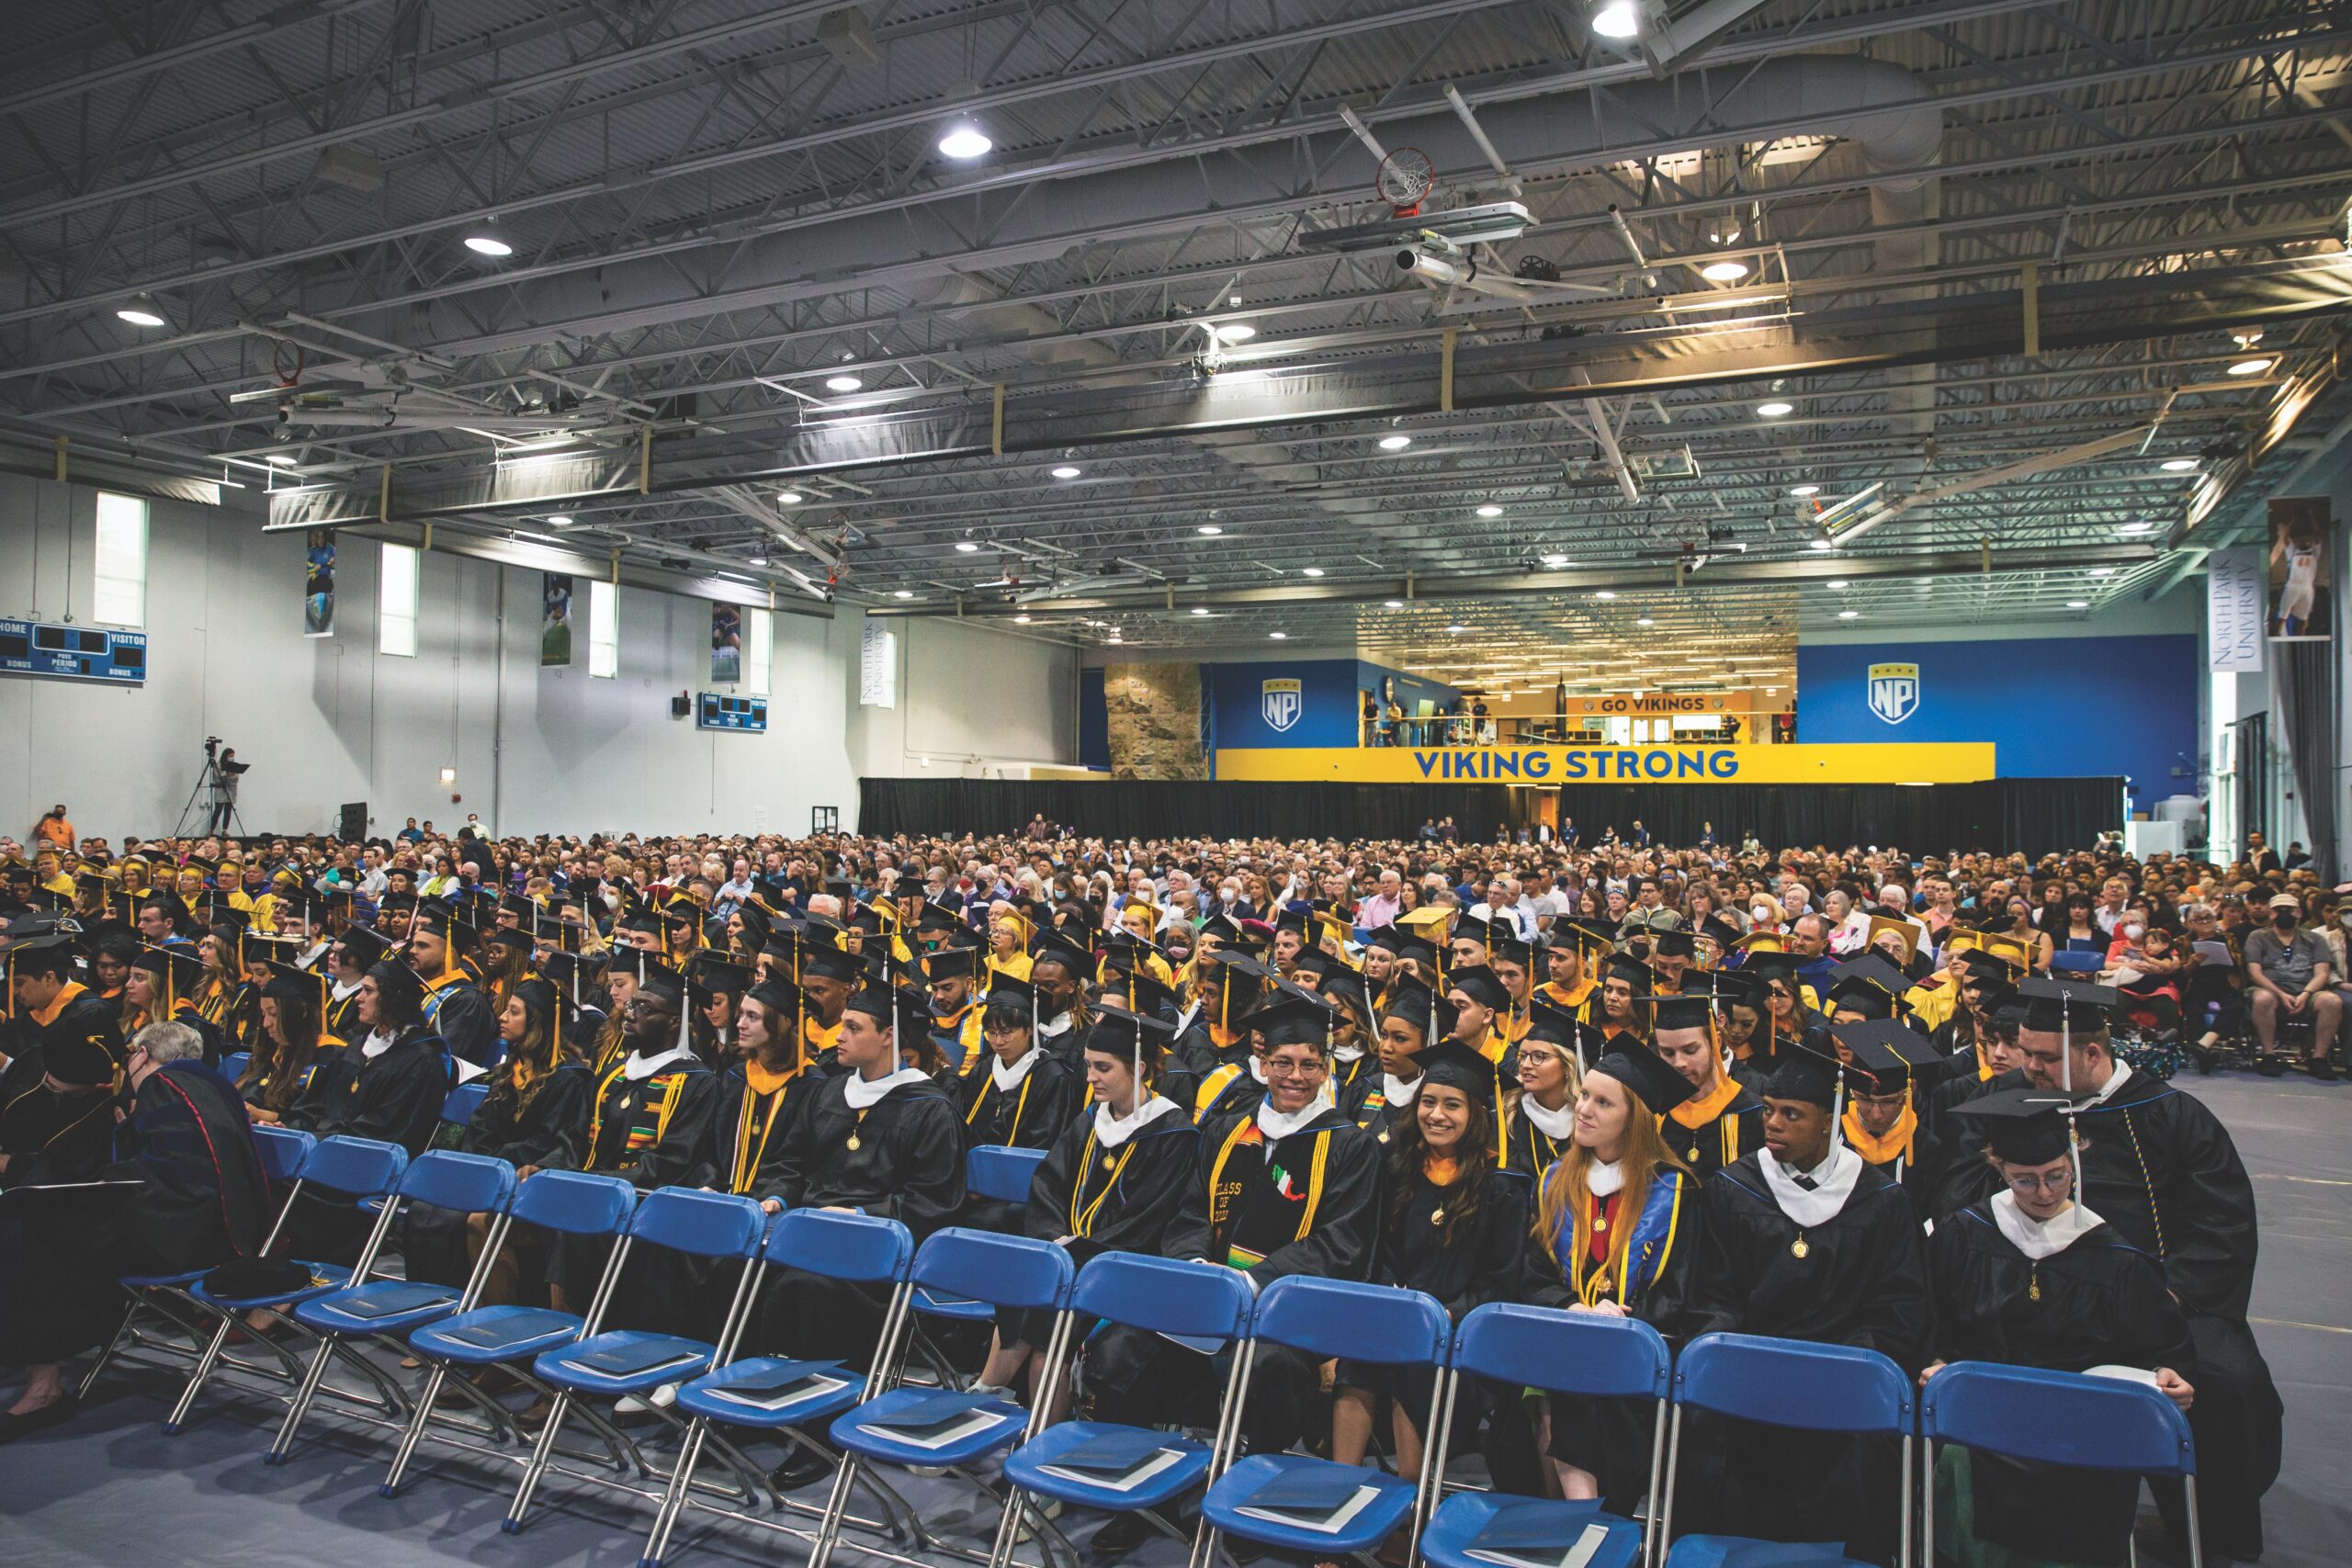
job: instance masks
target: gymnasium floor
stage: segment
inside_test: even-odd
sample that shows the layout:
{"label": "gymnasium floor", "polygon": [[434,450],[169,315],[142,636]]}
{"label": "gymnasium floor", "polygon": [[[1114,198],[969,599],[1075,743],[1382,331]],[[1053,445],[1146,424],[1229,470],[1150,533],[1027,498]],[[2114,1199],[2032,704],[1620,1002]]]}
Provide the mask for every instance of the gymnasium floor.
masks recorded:
{"label": "gymnasium floor", "polygon": [[[558,1477],[542,1489],[529,1529],[513,1538],[498,1530],[514,1474],[454,1458],[418,1465],[406,1493],[389,1502],[375,1494],[389,1456],[368,1437],[354,1442],[314,1418],[309,1439],[285,1468],[259,1462],[277,1416],[256,1400],[209,1399],[183,1436],[161,1435],[160,1380],[128,1371],[101,1384],[96,1405],[71,1426],[0,1450],[0,1551],[14,1568],[177,1559],[273,1568],[416,1568],[452,1563],[515,1568],[584,1562],[590,1568],[633,1568],[644,1540],[645,1519]],[[2265,1506],[2273,1568],[2318,1568],[2352,1558],[2352,1507],[2343,1480],[2352,1470],[2352,1089],[2226,1075],[2188,1082],[2231,1125],[2256,1185],[2264,1242],[2254,1299],[2254,1325],[2287,1406],[2286,1469]],[[790,1539],[725,1525],[695,1532],[689,1520],[673,1544],[673,1558],[768,1562],[801,1554]],[[912,1483],[926,1517],[950,1533],[986,1532],[989,1520],[956,1528],[966,1494],[943,1482]],[[1158,1541],[1130,1558],[1140,1568],[1174,1568],[1182,1551]],[[2159,1560],[2144,1530],[2143,1562]]]}

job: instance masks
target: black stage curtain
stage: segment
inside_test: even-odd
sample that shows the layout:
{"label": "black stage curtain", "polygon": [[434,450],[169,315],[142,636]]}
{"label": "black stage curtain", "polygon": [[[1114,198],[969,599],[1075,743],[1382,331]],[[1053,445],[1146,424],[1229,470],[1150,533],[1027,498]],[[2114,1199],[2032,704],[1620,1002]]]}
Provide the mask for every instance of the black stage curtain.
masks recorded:
{"label": "black stage curtain", "polygon": [[[1277,838],[1290,840],[1410,839],[1425,819],[1453,817],[1464,840],[1491,840],[1498,829],[1534,821],[1538,791],[1498,784],[1387,784],[867,778],[861,781],[860,832],[868,836],[999,834],[1018,831],[1037,813],[1088,838]],[[2033,853],[2088,848],[2099,833],[2122,827],[2123,780],[2109,778],[2000,780],[1930,786],[1694,784],[1669,786],[1581,784],[1558,789],[1562,811],[1590,844],[1611,825],[1626,835],[1638,817],[1658,843],[1690,845],[1711,821],[1718,840],[1734,845],[1751,829],[1767,847],[1894,845],[1917,853],[1977,849]]]}

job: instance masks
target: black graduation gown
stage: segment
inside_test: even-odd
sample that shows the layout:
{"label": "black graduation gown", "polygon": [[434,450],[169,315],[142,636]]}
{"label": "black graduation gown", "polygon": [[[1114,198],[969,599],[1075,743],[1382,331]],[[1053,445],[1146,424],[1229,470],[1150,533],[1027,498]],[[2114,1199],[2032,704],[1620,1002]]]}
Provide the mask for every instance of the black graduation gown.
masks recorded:
{"label": "black graduation gown", "polygon": [[[1377,1068],[1358,1078],[1354,1096],[1340,1102],[1340,1109],[1357,1127],[1384,1145],[1390,1141],[1390,1128],[1396,1120],[1411,1113],[1411,1097],[1391,1100],[1385,1072]],[[1417,1077],[1407,1087],[1417,1092],[1422,1077]],[[1258,1089],[1257,1099],[1263,1099],[1263,1088]]]}
{"label": "black graduation gown", "polygon": [[[965,1151],[982,1145],[1048,1150],[1073,1120],[1087,1086],[1056,1057],[1040,1048],[1018,1086],[1008,1094],[996,1089],[991,1069],[997,1059],[993,1052],[985,1054],[968,1073],[947,1079],[944,1083],[957,1109]],[[1015,1229],[1016,1206],[969,1196],[960,1223],[979,1229],[1009,1233]]]}
{"label": "black graduation gown", "polygon": [[1266,1094],[1266,1086],[1250,1070],[1250,1060],[1246,1055],[1240,1061],[1221,1063],[1205,1074],[1191,1080],[1188,1111],[1196,1124],[1218,1118],[1252,1114]]}
{"label": "black graduation gown", "polygon": [[[898,1083],[861,1111],[850,1104],[847,1092],[854,1075],[844,1073],[822,1080],[798,1113],[789,1118],[779,1195],[790,1207],[840,1207],[898,1219],[920,1240],[956,1221],[966,1200],[963,1146],[955,1102],[928,1077]],[[865,1365],[877,1344],[885,1303],[880,1292],[796,1269],[771,1272],[761,1299],[757,1349]]]}
{"label": "black graduation gown", "polygon": [[[2261,1554],[2260,1497],[2277,1478],[2282,1450],[2283,1404],[2245,1320],[2259,1238],[2254,1191],[2227,1130],[2199,1099],[2167,1083],[2136,1071],[2107,1100],[2078,1116],[2086,1204],[2110,1225],[2123,1243],[2158,1258],[2189,1324],[2199,1367],[2190,1420],[2199,1461],[2198,1497],[2207,1552],[2249,1560]],[[2183,1536],[2181,1488],[2170,1483],[2154,1490],[2177,1539]]]}
{"label": "black graduation gown", "polygon": [[[1159,1255],[1168,1230],[1195,1182],[1199,1133],[1177,1101],[1175,1110],[1159,1114],[1113,1150],[1102,1146],[1091,1110],[1074,1118],[1057,1138],[1033,1180],[1030,1198],[1021,1212],[1025,1235],[1063,1245],[1080,1267],[1104,1251],[1119,1251]],[[1007,1344],[1022,1339],[1042,1348],[1051,1327],[1046,1314],[1000,1314],[1000,1328]]]}
{"label": "black graduation gown", "polygon": [[9,1156],[6,1169],[0,1172],[0,1187],[91,1179],[110,1158],[114,1142],[116,1097],[105,1085],[80,1093],[60,1094],[48,1086],[36,1051],[15,1059],[5,1082],[0,1082],[0,1152]]}
{"label": "black graduation gown", "polygon": [[232,1258],[258,1255],[273,1210],[269,1189],[242,1103],[227,1082],[197,1062],[170,1063],[141,1083],[114,1140],[114,1161],[93,1174],[99,1179],[139,1181],[141,1190],[118,1206],[96,1208],[79,1204],[30,1216],[0,1248],[0,1365],[50,1363],[107,1340],[129,1301],[114,1282],[125,1274],[165,1274],[205,1269]]}
{"label": "black graduation gown", "polygon": [[[1569,1145],[1566,1137],[1555,1139],[1525,1114],[1526,1099],[1525,1095],[1512,1108],[1506,1134],[1504,1168],[1522,1174],[1539,1186],[1547,1170]],[[1563,1110],[1572,1111],[1572,1105]]]}
{"label": "black graduation gown", "polygon": [[[1678,1343],[1686,1329],[1703,1222],[1701,1180],[1662,1163],[1656,1168],[1639,1216],[1627,1216],[1622,1201],[1607,1204],[1602,1215],[1613,1225],[1633,1224],[1621,1268],[1611,1260],[1613,1247],[1600,1260],[1591,1256],[1595,1238],[1589,1212],[1582,1228],[1571,1214],[1549,1243],[1534,1238],[1527,1243],[1521,1294],[1533,1304],[1561,1309],[1611,1300]],[[1549,1392],[1552,1456],[1596,1476],[1607,1507],[1623,1514],[1637,1506],[1647,1489],[1657,1414],[1652,1402],[1576,1395]]]}
{"label": "black graduation gown", "polygon": [[357,1011],[358,991],[356,984],[348,994],[339,998],[333,996],[331,987],[322,1022],[322,1031],[345,1040],[363,1037],[369,1032],[359,1019]]}
{"label": "black graduation gown", "polygon": [[[700,1187],[712,1185],[712,1173],[705,1158],[718,1093],[718,1077],[691,1055],[669,1061],[643,1078],[628,1078],[626,1055],[595,1085],[582,1169],[624,1177],[644,1191],[666,1186]],[[697,1314],[708,1271],[700,1259],[656,1247],[639,1246],[624,1268],[605,1319],[605,1327],[663,1331],[707,1337],[718,1327],[707,1311]],[[565,1235],[557,1237],[553,1268],[573,1309],[585,1305],[609,1258],[609,1242]]]}
{"label": "black graduation gown", "polygon": [[[1439,1224],[1451,1190],[1432,1183],[1424,1171],[1402,1179],[1403,1193],[1384,1200],[1384,1223],[1376,1276],[1379,1282],[1421,1291],[1438,1299],[1456,1325],[1470,1311],[1489,1302],[1513,1299],[1521,1283],[1531,1188],[1518,1178],[1490,1168],[1481,1179],[1476,1212],[1466,1223]],[[1401,1368],[1342,1359],[1338,1368],[1338,1382],[1397,1399],[1415,1429],[1426,1431],[1435,1372],[1428,1368]],[[1457,1411],[1455,1431],[1475,1431],[1481,1402],[1476,1392]]]}
{"label": "black graduation gown", "polygon": [[1682,1158],[1702,1185],[1715,1173],[1763,1146],[1763,1107],[1761,1100],[1735,1076],[1731,1081],[1736,1086],[1726,1102],[1691,1125],[1675,1112],[1708,1108],[1702,1102],[1686,1102],[1660,1118],[1659,1128],[1668,1145]]}
{"label": "black graduation gown", "polygon": [[423,1005],[425,1028],[444,1038],[452,1055],[485,1067],[494,1064],[501,1052],[496,1016],[485,993],[470,980],[460,978],[428,990]]}
{"label": "black graduation gown", "polygon": [[[1381,1145],[1334,1107],[1280,1142],[1268,1145],[1260,1131],[1256,1113],[1211,1119],[1201,1125],[1198,1176],[1162,1243],[1163,1255],[1248,1269],[1260,1292],[1287,1274],[1361,1280],[1371,1278],[1378,1249],[1384,1177]],[[1099,1337],[1091,1359],[1100,1405],[1111,1419],[1200,1419],[1222,1392],[1222,1378],[1203,1375],[1202,1358],[1157,1336],[1120,1326]],[[1316,1360],[1302,1352],[1261,1346],[1242,1427],[1252,1451],[1281,1451],[1300,1437],[1319,1381]]]}
{"label": "black graduation gown", "polygon": [[[1890,1151],[1885,1158],[1871,1162],[1875,1169],[1903,1189],[1922,1222],[1933,1218],[1939,1200],[1944,1169],[1951,1154],[1943,1139],[1920,1117],[1916,1117],[1907,1154],[1899,1150]],[[1867,1160],[1870,1155],[1853,1136],[1851,1127],[1846,1129],[1849,1144]]]}
{"label": "black graduation gown", "polygon": [[808,1071],[797,1072],[774,1091],[763,1095],[753,1090],[741,1061],[720,1073],[717,1101],[708,1123],[710,1145],[704,1157],[716,1189],[762,1200],[783,1197],[785,1161],[793,1122],[815,1096],[823,1079]]}
{"label": "black graduation gown", "polygon": [[[1781,1212],[1759,1169],[1760,1150],[1715,1174],[1705,1185],[1700,1257],[1690,1333],[1736,1332],[1873,1348],[1914,1375],[1925,1360],[1928,1323],[1919,1223],[1906,1195],[1882,1174],[1865,1167],[1841,1210],[1820,1225],[1804,1230]],[[1898,1475],[1893,1441],[1860,1440],[1737,1421],[1716,1422],[1721,1483],[1704,1482],[1705,1467],[1687,1468],[1677,1507],[1690,1507],[1694,1521],[1719,1516],[1722,1529],[1779,1540],[1844,1540],[1850,1555],[1891,1562],[1896,1542]]]}
{"label": "black graduation gown", "polygon": [[[502,1159],[518,1168],[577,1169],[584,1154],[588,1134],[591,1075],[583,1064],[565,1064],[534,1084],[527,1100],[517,1097],[504,1079],[503,1067],[492,1075],[498,1081],[464,1127],[458,1145],[462,1152]],[[466,1242],[466,1214],[413,1203],[402,1217],[401,1235],[409,1278],[461,1285],[472,1268]],[[543,1232],[526,1238],[519,1231],[509,1235],[506,1247],[536,1246]]]}
{"label": "black graduation gown", "polygon": [[[1926,1248],[1934,1315],[1933,1357],[1945,1361],[1978,1360],[2075,1372],[2104,1364],[2172,1368],[2195,1385],[2198,1380],[2188,1326],[2154,1259],[2121,1242],[2109,1224],[2095,1226],[2060,1252],[2034,1261],[2000,1232],[1988,1200],[1939,1222]],[[1969,1455],[1974,1535],[2012,1551],[2070,1563],[2112,1565],[2126,1562],[2139,1492],[2138,1477],[2018,1462],[1977,1451]]]}

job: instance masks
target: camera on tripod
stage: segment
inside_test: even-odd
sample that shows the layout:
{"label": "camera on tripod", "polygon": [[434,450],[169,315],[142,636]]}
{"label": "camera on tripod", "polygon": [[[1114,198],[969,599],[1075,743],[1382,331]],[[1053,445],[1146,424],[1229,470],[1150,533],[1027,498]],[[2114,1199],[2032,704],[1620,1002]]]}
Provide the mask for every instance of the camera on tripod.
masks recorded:
{"label": "camera on tripod", "polygon": [[221,738],[215,736],[207,736],[203,743],[205,751],[209,758],[216,753],[220,743]]}

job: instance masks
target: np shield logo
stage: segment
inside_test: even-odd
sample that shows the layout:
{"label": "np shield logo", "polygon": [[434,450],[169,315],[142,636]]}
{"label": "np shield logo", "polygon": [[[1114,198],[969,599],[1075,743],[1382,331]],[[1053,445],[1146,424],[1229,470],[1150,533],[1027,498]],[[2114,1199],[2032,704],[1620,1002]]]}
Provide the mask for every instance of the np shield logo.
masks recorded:
{"label": "np shield logo", "polygon": [[1919,668],[1914,663],[1882,663],[1868,667],[1868,705],[1873,715],[1888,725],[1898,725],[1909,717],[1917,708],[1920,699]]}
{"label": "np shield logo", "polygon": [[1261,683],[1261,714],[1267,725],[1278,733],[1286,732],[1295,725],[1303,715],[1302,682],[1295,679],[1267,679]]}

